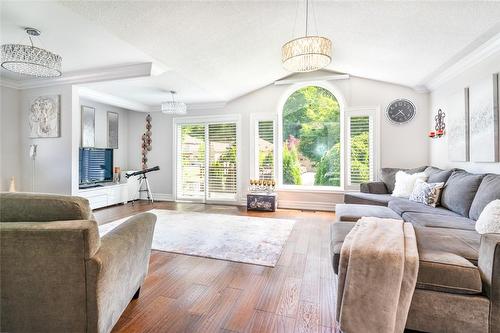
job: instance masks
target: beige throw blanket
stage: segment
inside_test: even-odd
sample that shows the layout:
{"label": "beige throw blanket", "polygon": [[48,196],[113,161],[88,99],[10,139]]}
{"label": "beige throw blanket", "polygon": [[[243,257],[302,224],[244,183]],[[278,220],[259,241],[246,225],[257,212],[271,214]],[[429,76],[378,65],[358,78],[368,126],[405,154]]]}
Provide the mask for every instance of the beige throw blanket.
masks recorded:
{"label": "beige throw blanket", "polygon": [[399,220],[362,217],[346,237],[342,247],[339,266],[338,283],[337,317],[338,329],[344,333],[384,333],[403,332],[417,278],[419,260],[414,229],[412,225]]}

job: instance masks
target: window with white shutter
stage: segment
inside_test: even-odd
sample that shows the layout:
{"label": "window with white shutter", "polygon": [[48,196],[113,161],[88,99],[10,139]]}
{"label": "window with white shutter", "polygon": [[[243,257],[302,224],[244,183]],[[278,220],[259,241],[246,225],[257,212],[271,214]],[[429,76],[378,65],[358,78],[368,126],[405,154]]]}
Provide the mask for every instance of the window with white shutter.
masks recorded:
{"label": "window with white shutter", "polygon": [[375,160],[374,145],[375,137],[374,128],[374,115],[367,112],[353,112],[352,114],[348,114],[346,118],[347,122],[346,126],[347,134],[346,161],[348,186],[355,186],[365,182],[374,181],[374,164]]}
{"label": "window with white shutter", "polygon": [[236,123],[222,123],[218,124],[208,124],[208,141],[209,145],[208,164],[208,199],[217,200],[235,200],[237,193],[237,170],[236,166],[237,156],[237,148]]}
{"label": "window with white shutter", "polygon": [[178,148],[177,155],[177,195],[179,199],[203,199],[205,195],[205,124],[182,124],[177,127]]}
{"label": "window with white shutter", "polygon": [[[208,202],[227,201],[236,201],[238,197],[238,127],[239,121],[219,120],[211,117],[187,118],[174,119],[174,125],[177,130],[175,139],[176,143],[176,199],[183,200]],[[233,116],[226,119],[239,119]]]}
{"label": "window with white shutter", "polygon": [[263,120],[261,121],[257,121],[257,130],[258,134],[256,137],[257,142],[256,143],[257,152],[258,164],[258,179],[275,179],[275,146],[274,142],[275,132],[274,127],[276,123],[272,120]]}

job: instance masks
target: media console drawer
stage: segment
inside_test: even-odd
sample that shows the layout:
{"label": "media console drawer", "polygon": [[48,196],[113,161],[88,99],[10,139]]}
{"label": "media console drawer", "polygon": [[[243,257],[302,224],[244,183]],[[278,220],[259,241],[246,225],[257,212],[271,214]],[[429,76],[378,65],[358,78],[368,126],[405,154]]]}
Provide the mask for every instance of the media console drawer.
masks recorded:
{"label": "media console drawer", "polygon": [[100,187],[79,190],[78,195],[87,199],[92,209],[96,209],[121,203],[126,203],[128,200],[128,187],[126,183],[119,184],[114,184],[104,185]]}

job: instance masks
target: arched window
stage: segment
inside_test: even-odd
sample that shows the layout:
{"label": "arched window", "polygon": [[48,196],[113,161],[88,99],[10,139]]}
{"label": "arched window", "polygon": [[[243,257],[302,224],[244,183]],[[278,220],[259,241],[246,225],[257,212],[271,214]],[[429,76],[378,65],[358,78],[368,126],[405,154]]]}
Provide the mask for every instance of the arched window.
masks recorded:
{"label": "arched window", "polygon": [[320,86],[307,86],[297,90],[290,95],[284,104],[281,117],[282,125],[282,159],[281,171],[283,185],[322,186],[341,186],[341,112],[339,102],[332,92]]}

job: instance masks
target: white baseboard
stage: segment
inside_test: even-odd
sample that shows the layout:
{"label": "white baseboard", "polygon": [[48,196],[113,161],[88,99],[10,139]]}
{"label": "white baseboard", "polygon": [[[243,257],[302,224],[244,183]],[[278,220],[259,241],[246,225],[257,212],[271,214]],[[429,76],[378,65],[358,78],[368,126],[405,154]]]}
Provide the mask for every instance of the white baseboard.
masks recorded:
{"label": "white baseboard", "polygon": [[[335,211],[335,203],[331,202],[314,202],[306,201],[284,200],[278,200],[278,208],[293,209],[307,210],[328,211]],[[153,197],[155,201],[174,201],[173,194],[157,193],[153,193]],[[242,198],[242,199],[236,202],[230,203],[226,203],[222,202],[218,204],[235,205],[246,206],[246,198]],[[141,199],[147,199],[145,193],[141,193]]]}
{"label": "white baseboard", "polygon": [[331,202],[316,202],[304,201],[282,200],[278,200],[278,208],[298,209],[302,210],[306,210],[329,211],[335,211],[335,203]]}
{"label": "white baseboard", "polygon": [[[154,201],[174,201],[173,196],[172,194],[156,193],[152,193]],[[145,200],[147,199],[147,195],[143,192],[141,192],[141,196],[139,197],[143,200]]]}

